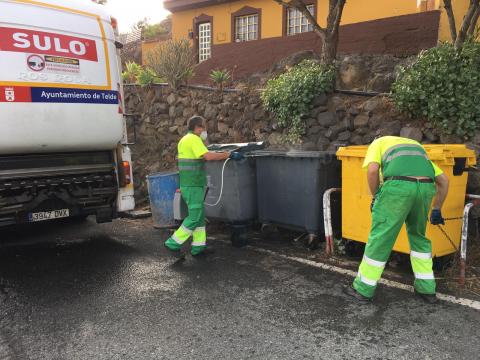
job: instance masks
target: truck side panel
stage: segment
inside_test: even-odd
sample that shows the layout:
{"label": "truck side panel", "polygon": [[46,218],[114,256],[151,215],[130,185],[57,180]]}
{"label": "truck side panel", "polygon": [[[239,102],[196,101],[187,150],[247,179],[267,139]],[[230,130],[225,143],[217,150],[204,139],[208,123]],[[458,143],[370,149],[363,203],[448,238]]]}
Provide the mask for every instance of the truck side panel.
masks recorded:
{"label": "truck side panel", "polygon": [[0,127],[0,154],[4,154],[113,149],[122,138],[123,130],[123,119],[119,109],[120,74],[116,57],[115,38],[112,28],[101,16],[73,9],[69,12],[46,6],[37,6],[31,3],[0,1],[0,105]]}

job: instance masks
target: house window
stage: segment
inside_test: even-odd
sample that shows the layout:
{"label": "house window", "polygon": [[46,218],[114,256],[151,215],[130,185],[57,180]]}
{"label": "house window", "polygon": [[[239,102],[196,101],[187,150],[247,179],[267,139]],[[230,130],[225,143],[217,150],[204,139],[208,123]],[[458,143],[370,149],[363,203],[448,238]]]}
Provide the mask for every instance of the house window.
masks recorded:
{"label": "house window", "polygon": [[[295,8],[290,8],[290,6],[287,10],[287,35],[292,35],[306,32],[313,31],[313,27],[306,18],[300,11]],[[314,15],[314,4],[310,5],[307,5],[307,8],[312,15]]]}
{"label": "house window", "polygon": [[235,17],[235,42],[249,41],[258,39],[258,14],[239,16]]}
{"label": "house window", "polygon": [[198,24],[198,44],[199,58],[199,62],[205,61],[211,57],[211,25],[212,24],[209,22]]}

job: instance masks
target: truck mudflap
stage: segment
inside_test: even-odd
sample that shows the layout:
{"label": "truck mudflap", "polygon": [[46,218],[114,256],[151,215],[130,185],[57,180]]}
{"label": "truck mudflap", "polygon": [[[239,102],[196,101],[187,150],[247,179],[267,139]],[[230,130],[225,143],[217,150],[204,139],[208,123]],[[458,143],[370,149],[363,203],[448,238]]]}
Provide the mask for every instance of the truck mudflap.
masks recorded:
{"label": "truck mudflap", "polygon": [[[41,158],[33,154],[28,160],[26,156],[8,159],[0,157],[0,226],[46,220],[57,217],[77,217],[91,215],[95,215],[98,223],[110,221],[116,216],[116,200],[118,193],[117,179],[112,159],[112,154],[107,153],[101,154],[58,154]],[[38,167],[43,164],[48,166]]]}

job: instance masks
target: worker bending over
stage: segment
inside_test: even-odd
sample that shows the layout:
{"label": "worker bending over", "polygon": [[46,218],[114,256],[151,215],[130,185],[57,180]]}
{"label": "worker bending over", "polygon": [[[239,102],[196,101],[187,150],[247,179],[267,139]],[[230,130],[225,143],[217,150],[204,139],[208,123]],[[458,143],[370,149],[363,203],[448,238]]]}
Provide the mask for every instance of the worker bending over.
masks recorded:
{"label": "worker bending over", "polygon": [[[374,295],[376,288],[402,226],[405,222],[410,246],[410,259],[415,278],[414,285],[415,293],[428,303],[436,303],[436,285],[432,265],[432,245],[430,240],[425,237],[428,215],[434,198],[430,221],[434,225],[444,224],[441,209],[448,192],[448,179],[439,167],[430,161],[423,146],[416,141],[400,137],[386,136],[377,139],[369,146],[363,166],[367,171],[368,185],[373,196],[372,205],[372,227],[359,270],[352,286],[346,286],[345,292],[361,302],[368,302]],[[383,177],[383,186],[379,183]]]}
{"label": "worker bending over", "polygon": [[[228,159],[231,153],[227,152],[209,152],[204,143],[207,138],[207,134],[205,126],[205,119],[199,116],[194,116],[188,120],[188,134],[181,139],[178,145],[178,163],[181,195],[188,208],[188,215],[184,220],[181,226],[170,238],[165,241],[165,247],[179,257],[183,257],[181,250],[182,245],[193,235],[191,251],[191,255],[196,256],[202,254],[206,254],[206,235],[204,205],[205,192],[207,183],[205,167],[205,161],[220,161]],[[239,156],[237,152],[234,156]]]}

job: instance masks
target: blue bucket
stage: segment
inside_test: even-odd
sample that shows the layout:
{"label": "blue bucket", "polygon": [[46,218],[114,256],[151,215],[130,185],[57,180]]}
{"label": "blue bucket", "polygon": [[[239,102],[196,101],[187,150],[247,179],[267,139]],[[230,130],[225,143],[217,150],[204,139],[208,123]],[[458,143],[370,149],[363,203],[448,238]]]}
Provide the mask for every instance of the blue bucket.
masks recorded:
{"label": "blue bucket", "polygon": [[174,218],[173,202],[176,191],[179,187],[179,177],[178,172],[162,172],[147,176],[147,181],[150,203],[154,225],[155,228],[171,228],[176,226]]}

